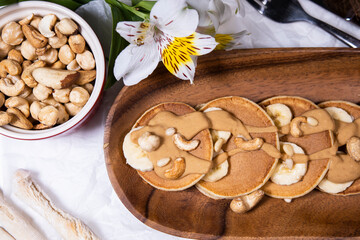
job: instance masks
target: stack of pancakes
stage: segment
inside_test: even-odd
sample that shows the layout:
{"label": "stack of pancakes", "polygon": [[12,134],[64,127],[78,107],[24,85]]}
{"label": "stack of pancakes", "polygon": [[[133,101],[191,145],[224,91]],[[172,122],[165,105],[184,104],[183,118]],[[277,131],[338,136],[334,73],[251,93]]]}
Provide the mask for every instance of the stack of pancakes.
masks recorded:
{"label": "stack of pancakes", "polygon": [[[320,186],[319,190],[333,194],[344,195],[356,194],[360,192],[360,180],[356,179],[345,187],[341,183],[331,182],[332,185],[325,185],[332,158],[328,157],[302,163],[294,162],[291,155],[287,154],[284,147],[291,148],[295,155],[301,155],[311,156],[319,152],[331,149],[332,154],[337,154],[337,136],[336,127],[331,127],[300,136],[294,136],[291,132],[283,130],[296,118],[306,116],[309,111],[324,108],[324,113],[331,107],[337,111],[342,108],[353,120],[360,117],[360,107],[352,103],[341,101],[331,101],[322,103],[318,105],[304,98],[292,96],[281,96],[267,99],[258,104],[242,97],[225,97],[216,99],[202,105],[198,111],[205,113],[220,110],[225,111],[238,120],[249,129],[250,139],[240,135],[236,136],[221,129],[204,129],[187,141],[195,140],[199,142],[198,146],[188,152],[196,157],[210,162],[210,167],[201,173],[192,173],[171,179],[160,176],[157,172],[174,167],[175,159],[168,159],[163,166],[157,165],[153,161],[152,168],[143,168],[136,164],[136,156],[143,161],[146,157],[146,151],[134,156],[129,150],[138,147],[136,142],[132,142],[129,148],[129,140],[124,139],[123,150],[128,163],[137,170],[138,174],[148,183],[156,188],[167,191],[176,191],[183,190],[195,185],[200,192],[213,199],[243,199],[255,192],[263,191],[268,196],[287,200],[300,197],[305,195],[314,189],[322,182],[325,187]],[[181,117],[197,111],[187,104],[170,102],[160,104],[148,110],[137,120],[129,134],[133,131],[147,125],[159,112],[166,111]],[[219,164],[216,157],[223,153],[228,153],[237,148],[236,139],[247,141],[261,139],[267,146],[272,145],[274,149],[286,157],[275,157],[262,149],[261,147],[250,151],[240,151],[236,154],[230,155]],[[324,120],[330,126],[335,126],[339,120],[333,112],[324,114],[330,116]],[[263,129],[270,129],[272,126],[276,131],[251,131],[252,128]],[[220,147],[216,146],[220,138],[224,138]],[[275,114],[272,109],[278,109],[280,114]],[[288,118],[286,124],[281,117]],[[341,150],[347,154],[343,146]],[[331,189],[341,189],[337,192]],[[171,122],[166,124],[171,126]]]}

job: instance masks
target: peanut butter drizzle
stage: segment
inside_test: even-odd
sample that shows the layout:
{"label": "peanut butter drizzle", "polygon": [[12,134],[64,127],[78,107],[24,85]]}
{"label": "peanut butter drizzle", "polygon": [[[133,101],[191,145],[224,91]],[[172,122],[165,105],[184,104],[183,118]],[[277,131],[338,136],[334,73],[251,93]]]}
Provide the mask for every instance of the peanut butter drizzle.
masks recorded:
{"label": "peanut butter drizzle", "polygon": [[206,112],[204,113],[206,117],[210,120],[212,129],[222,131],[227,131],[231,132],[234,136],[242,135],[243,136],[247,139],[251,139],[251,136],[242,122],[230,113],[222,110],[214,110],[216,111],[212,111]]}
{"label": "peanut butter drizzle", "polygon": [[296,153],[292,156],[291,157],[285,154],[282,154],[281,159],[283,160],[291,158],[295,163],[306,163],[309,161],[316,160],[329,159],[333,158],[336,154],[338,147],[336,144],[332,146],[332,147],[324,149],[309,155],[304,154],[300,154]]}
{"label": "peanut butter drizzle", "polygon": [[213,162],[199,158],[185,151],[183,151],[176,147],[177,146],[173,143],[172,136],[166,136],[165,132],[167,128],[159,125],[154,126],[146,126],[131,133],[131,140],[136,143],[139,137],[144,133],[148,131],[160,137],[161,139],[161,143],[159,147],[156,151],[148,152],[147,155],[150,160],[153,164],[155,173],[160,177],[166,179],[164,174],[166,170],[171,168],[173,164],[168,164],[164,167],[157,167],[157,161],[163,158],[170,157],[173,162],[177,157],[182,157],[185,159],[186,167],[185,171],[182,176],[183,177],[187,175],[196,173],[199,174],[204,174],[208,172],[212,165]]}
{"label": "peanut butter drizzle", "polygon": [[[301,124],[300,127],[304,135],[309,135],[314,133],[318,133],[324,131],[329,130],[333,131],[335,128],[335,123],[331,116],[330,116],[326,110],[320,109],[314,109],[306,112],[301,115],[302,116],[308,117],[312,117],[319,121],[317,126],[312,126],[308,124]],[[279,133],[284,134],[286,134],[285,135],[290,133],[290,124],[285,125],[279,128]]]}
{"label": "peanut butter drizzle", "polygon": [[[205,129],[212,129],[231,132],[235,136],[243,136],[248,139],[252,139],[249,132],[260,133],[276,132],[278,130],[275,126],[265,127],[258,127],[245,125],[238,119],[229,112],[222,110],[217,110],[206,112],[194,112],[179,116],[171,112],[166,111],[162,111],[156,114],[149,122],[147,126],[135,131],[131,135],[131,140],[136,143],[139,137],[147,131],[155,134],[160,137],[162,142],[159,148],[152,152],[147,153],[154,166],[155,173],[160,177],[165,178],[164,174],[167,169],[171,168],[172,164],[169,164],[164,167],[157,167],[157,160],[167,157],[171,157],[172,161],[179,157],[183,157],[186,162],[186,169],[184,173],[181,177],[195,173],[202,174],[207,173],[211,166],[211,162],[197,157],[185,151],[179,150],[173,142],[172,137],[165,134],[167,128],[173,127],[188,140],[192,139],[195,135]],[[315,109],[304,113],[303,116],[310,116],[318,120],[319,124],[316,126],[311,126],[303,123],[300,127],[304,135],[321,132],[327,130],[334,130],[335,124],[329,114],[324,109]],[[331,155],[334,151],[334,147],[309,155],[296,154],[292,157],[297,163],[334,157]],[[224,162],[227,158],[244,151],[240,149],[234,149],[227,152],[222,153],[213,159],[213,164],[217,166]],[[261,148],[265,152],[270,156],[276,158],[283,158],[283,156],[276,147],[265,142]],[[280,133],[288,134],[291,127],[287,125],[279,129]],[[335,154],[337,149],[336,145]]]}
{"label": "peanut butter drizzle", "polygon": [[[224,152],[216,156],[213,160],[213,162],[214,166],[218,166],[227,160],[229,156],[230,157],[233,156],[241,152],[248,152],[241,149],[237,148],[235,149],[233,149],[227,152]],[[279,158],[281,157],[281,153],[280,152],[276,147],[271,144],[267,143],[264,143],[260,149],[264,151],[270,156],[274,158]]]}
{"label": "peanut butter drizzle", "polygon": [[187,139],[191,139],[200,132],[205,129],[211,128],[211,124],[208,118],[201,112],[194,112],[187,114],[179,116],[171,112],[167,111],[162,111],[158,113],[149,121],[148,126],[153,126],[160,125],[165,129],[173,127]]}
{"label": "peanut butter drizzle", "polygon": [[327,174],[327,178],[331,181],[337,183],[343,183],[356,180],[360,177],[360,163],[352,159],[349,155],[345,154],[339,154],[337,155],[332,157],[331,159],[330,168]]}
{"label": "peanut butter drizzle", "polygon": [[302,116],[315,118],[318,122],[318,125],[314,126],[312,126],[308,124],[301,124],[300,127],[304,135],[308,135],[325,131],[329,130],[334,131],[335,129],[335,123],[334,121],[327,111],[323,109],[313,109],[302,114]]}
{"label": "peanut butter drizzle", "polygon": [[[331,162],[327,176],[328,180],[337,183],[343,183],[356,180],[360,177],[360,162],[356,161],[346,154],[338,154],[331,157]],[[350,138],[354,136],[360,137],[360,117],[352,122],[348,123],[336,120],[335,121],[335,130],[334,130],[336,137],[338,147],[339,146],[345,145]]]}
{"label": "peanut butter drizzle", "polygon": [[355,136],[360,137],[360,118],[357,119],[350,123],[348,123],[336,120],[335,121],[336,128],[334,132],[335,132],[338,144],[341,146],[345,144],[351,137]]}
{"label": "peanut butter drizzle", "polygon": [[[207,173],[213,162],[199,158],[185,151],[179,150],[173,142],[172,136],[167,136],[165,132],[167,128],[175,128],[178,133],[179,133],[189,140],[191,139],[200,132],[205,129],[212,129],[225,131],[229,131],[236,136],[241,135],[249,139],[251,139],[249,132],[276,132],[277,130],[275,126],[269,127],[260,127],[246,126],[238,119],[229,112],[222,110],[213,111],[204,113],[202,112],[194,112],[180,116],[168,111],[163,111],[159,112],[149,121],[148,125],[131,133],[131,138],[132,142],[137,143],[139,137],[146,132],[150,132],[160,137],[161,141],[160,147],[154,151],[146,153],[153,164],[155,173],[161,178],[165,178],[164,174],[166,170],[171,168],[173,164],[168,164],[164,167],[157,167],[157,161],[163,158],[170,157],[172,161],[179,157],[184,157],[186,164],[186,169],[181,178],[187,175],[196,173],[201,174]],[[235,154],[233,151],[231,154]]]}

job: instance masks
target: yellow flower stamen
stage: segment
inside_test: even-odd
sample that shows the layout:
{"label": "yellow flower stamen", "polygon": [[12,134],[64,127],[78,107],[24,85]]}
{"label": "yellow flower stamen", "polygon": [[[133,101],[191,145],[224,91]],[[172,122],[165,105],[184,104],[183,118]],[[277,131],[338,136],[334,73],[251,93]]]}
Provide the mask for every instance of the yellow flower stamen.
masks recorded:
{"label": "yellow flower stamen", "polygon": [[[195,33],[187,37],[175,38],[163,49],[162,54],[162,59],[165,66],[169,71],[173,74],[178,72],[181,66],[184,66],[190,69],[189,62],[192,62],[190,55],[197,55],[200,49],[194,46]],[[189,77],[188,75],[184,77]]]}
{"label": "yellow flower stamen", "polygon": [[230,42],[234,40],[234,38],[229,34],[216,34],[215,37],[215,39],[218,44],[215,49],[216,50],[223,50],[227,47]]}

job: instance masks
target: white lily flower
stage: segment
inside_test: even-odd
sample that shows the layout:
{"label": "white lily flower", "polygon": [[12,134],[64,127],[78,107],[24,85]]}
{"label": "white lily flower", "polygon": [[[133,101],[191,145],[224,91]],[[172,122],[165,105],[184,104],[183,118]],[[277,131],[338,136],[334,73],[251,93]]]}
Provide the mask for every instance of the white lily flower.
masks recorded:
{"label": "white lily flower", "polygon": [[244,16],[245,12],[244,8],[241,3],[241,0],[187,0],[188,4],[198,11],[200,16],[198,31],[205,34],[209,34],[214,36],[219,45],[217,45],[216,50],[231,50],[238,47],[241,43],[241,39],[246,33],[246,31],[240,30],[238,25],[236,23],[236,19]]}
{"label": "white lily flower", "polygon": [[195,32],[198,24],[199,17],[197,11],[192,9],[188,9],[185,0],[159,0],[152,8],[149,21],[141,22],[119,22],[116,29],[119,34],[131,44],[119,54],[115,62],[114,75],[119,81],[122,77],[125,85],[133,85],[138,83],[152,73],[161,59],[169,71],[180,79],[193,81],[195,72],[195,65],[191,57],[206,54],[210,52],[216,47],[217,43],[213,37]]}

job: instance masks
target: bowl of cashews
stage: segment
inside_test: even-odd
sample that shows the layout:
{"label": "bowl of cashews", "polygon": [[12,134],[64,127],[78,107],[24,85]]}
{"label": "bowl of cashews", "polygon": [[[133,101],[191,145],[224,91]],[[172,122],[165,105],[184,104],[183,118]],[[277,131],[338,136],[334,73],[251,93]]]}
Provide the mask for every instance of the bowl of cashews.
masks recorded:
{"label": "bowl of cashews", "polygon": [[57,4],[40,1],[27,1],[11,5],[0,9],[0,134],[8,137],[25,140],[35,140],[49,138],[75,129],[83,124],[95,111],[100,102],[105,80],[105,59],[101,45],[96,35],[87,22],[74,12]]}

